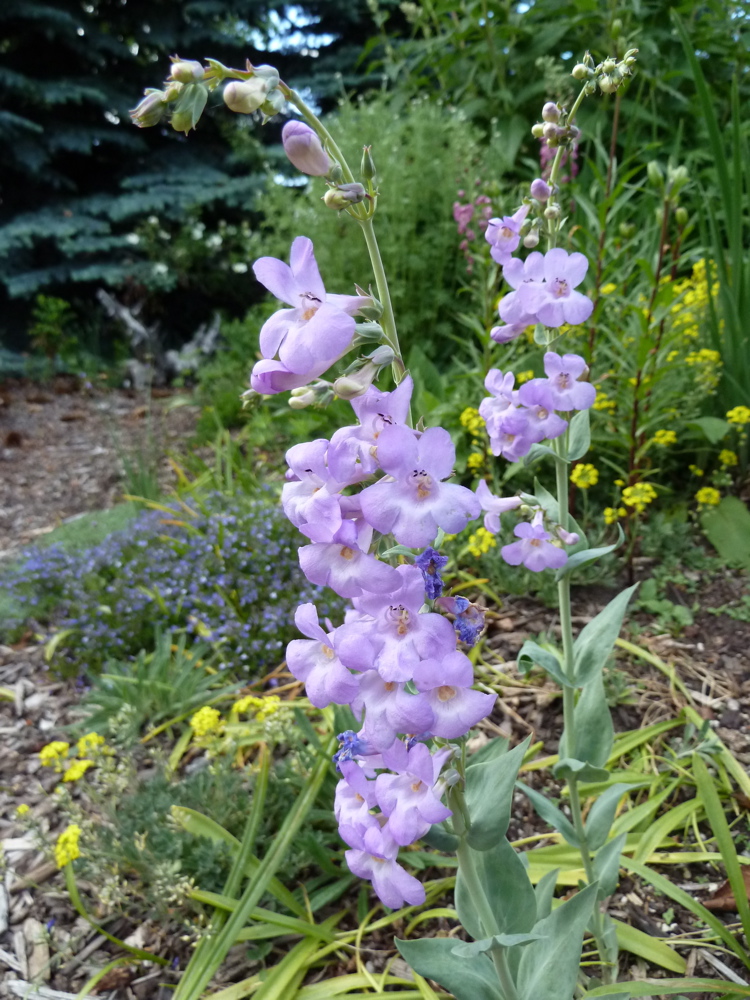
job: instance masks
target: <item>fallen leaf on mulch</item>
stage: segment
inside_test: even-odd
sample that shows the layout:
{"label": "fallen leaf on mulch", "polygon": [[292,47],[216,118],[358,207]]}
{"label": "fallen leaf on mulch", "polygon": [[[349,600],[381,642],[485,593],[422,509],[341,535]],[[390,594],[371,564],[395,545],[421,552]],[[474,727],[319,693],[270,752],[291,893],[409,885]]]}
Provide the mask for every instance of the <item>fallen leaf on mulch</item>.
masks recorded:
{"label": "fallen leaf on mulch", "polygon": [[[712,897],[703,904],[708,910],[724,910],[737,912],[737,903],[728,880],[721,884]],[[747,896],[750,900],[750,865],[744,865],[741,869]]]}

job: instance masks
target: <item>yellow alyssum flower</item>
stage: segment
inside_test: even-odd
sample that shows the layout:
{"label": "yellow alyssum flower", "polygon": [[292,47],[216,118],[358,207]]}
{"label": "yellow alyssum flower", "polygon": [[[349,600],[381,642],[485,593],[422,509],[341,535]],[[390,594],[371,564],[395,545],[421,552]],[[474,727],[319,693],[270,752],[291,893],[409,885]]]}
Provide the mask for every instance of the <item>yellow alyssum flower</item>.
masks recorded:
{"label": "yellow alyssum flower", "polygon": [[721,356],[718,351],[706,348],[703,348],[697,351],[690,352],[686,355],[685,362],[690,365],[703,364],[719,364],[721,360]]}
{"label": "yellow alyssum flower", "polygon": [[693,464],[689,464],[688,468],[691,473],[696,476],[701,477],[704,475],[704,470]]}
{"label": "yellow alyssum flower", "polygon": [[62,770],[62,759],[66,757],[70,749],[70,744],[63,741],[52,741],[41,749],[39,755],[42,766],[53,767],[58,771]]}
{"label": "yellow alyssum flower", "polygon": [[672,430],[660,429],[654,433],[653,441],[656,445],[663,446],[667,446],[676,443],[677,439],[676,432]]}
{"label": "yellow alyssum flower", "polygon": [[485,460],[484,455],[478,452],[473,452],[468,457],[466,465],[467,469],[473,472],[475,472],[482,468]]}
{"label": "yellow alyssum flower", "polygon": [[459,419],[462,426],[466,428],[472,436],[476,437],[480,436],[485,426],[485,421],[479,414],[478,410],[471,407],[467,407],[462,412]]}
{"label": "yellow alyssum flower", "polygon": [[21,803],[16,810],[16,814],[20,817],[26,815],[30,810],[30,806],[26,803]]}
{"label": "yellow alyssum flower", "polygon": [[742,405],[738,405],[727,411],[726,418],[729,423],[740,425],[744,425],[750,423],[750,407]]}
{"label": "yellow alyssum flower", "polygon": [[193,715],[190,720],[190,724],[196,736],[204,736],[219,730],[221,723],[221,716],[218,710],[209,706],[204,706]]}
{"label": "yellow alyssum flower", "polygon": [[265,721],[265,719],[277,713],[281,707],[281,699],[276,695],[270,695],[263,697],[249,695],[237,700],[234,704],[233,711],[237,714],[244,714],[250,712],[254,712],[258,721]]}
{"label": "yellow alyssum flower", "polygon": [[517,373],[516,378],[516,383],[519,385],[524,383],[535,377],[534,376],[534,371],[531,369]]}
{"label": "yellow alyssum flower", "polygon": [[616,522],[621,518],[627,516],[627,511],[625,507],[614,508],[608,507],[604,509],[603,513],[605,524],[610,525]]}
{"label": "yellow alyssum flower", "polygon": [[719,454],[718,458],[721,465],[727,467],[736,466],[738,463],[738,457],[736,453],[729,449],[722,449]]}
{"label": "yellow alyssum flower", "polygon": [[76,748],[79,755],[82,756],[105,745],[106,741],[100,734],[92,731],[83,736],[77,741]]}
{"label": "yellow alyssum flower", "polygon": [[695,495],[695,498],[699,504],[713,506],[718,505],[721,499],[720,491],[710,486],[706,486],[698,490]]}
{"label": "yellow alyssum flower", "polygon": [[623,503],[628,507],[632,507],[636,512],[641,513],[649,503],[653,502],[657,495],[656,491],[650,483],[642,482],[625,488],[622,497]]}
{"label": "yellow alyssum flower", "polygon": [[63,777],[63,782],[73,782],[79,780],[94,763],[92,760],[85,759],[73,760],[64,772]]}
{"label": "yellow alyssum flower", "polygon": [[55,861],[59,868],[63,868],[77,858],[81,856],[81,852],[79,846],[79,840],[82,832],[80,826],[76,824],[71,824],[58,836],[54,850]]}
{"label": "yellow alyssum flower", "polygon": [[667,363],[670,363],[676,359],[679,355],[679,350],[672,350],[667,354],[666,359]]}
{"label": "yellow alyssum flower", "polygon": [[615,411],[617,405],[615,400],[610,398],[608,394],[602,390],[597,390],[597,395],[593,405],[593,409],[598,411],[613,412]]}
{"label": "yellow alyssum flower", "polygon": [[573,469],[570,475],[570,479],[573,484],[580,489],[587,489],[597,484],[599,477],[599,471],[593,464],[578,464]]}
{"label": "yellow alyssum flower", "polygon": [[468,543],[468,550],[470,554],[477,558],[486,553],[491,549],[497,546],[497,542],[495,536],[484,527],[480,527],[477,531],[469,536]]}
{"label": "yellow alyssum flower", "polygon": [[617,285],[611,282],[603,285],[600,289],[600,294],[604,296],[611,294],[617,290]]}

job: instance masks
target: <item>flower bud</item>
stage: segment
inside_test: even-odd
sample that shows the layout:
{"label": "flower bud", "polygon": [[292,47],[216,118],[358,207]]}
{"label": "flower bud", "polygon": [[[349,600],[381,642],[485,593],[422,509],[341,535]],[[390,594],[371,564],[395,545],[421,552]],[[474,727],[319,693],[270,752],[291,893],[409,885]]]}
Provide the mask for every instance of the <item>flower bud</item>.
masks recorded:
{"label": "flower bud", "polygon": [[556,140],[560,133],[557,125],[553,123],[546,123],[542,129],[542,134],[546,140],[550,140],[551,139]]}
{"label": "flower bud", "polygon": [[283,110],[286,100],[280,90],[276,89],[270,92],[267,98],[263,103],[260,108],[263,115],[263,124]]}
{"label": "flower bud", "polygon": [[557,123],[560,118],[560,110],[554,102],[548,102],[544,104],[542,111],[542,118],[544,122]]}
{"label": "flower bud", "polygon": [[598,78],[598,82],[600,89],[603,93],[612,93],[616,91],[618,84],[611,75],[603,74]]}
{"label": "flower bud", "polygon": [[158,124],[162,118],[166,110],[165,94],[160,91],[151,90],[146,95],[139,103],[136,107],[129,112],[133,123],[139,127],[148,127]]}
{"label": "flower bud", "polygon": [[537,138],[542,138],[544,130],[544,125],[541,123],[536,123],[531,130],[532,135]]}
{"label": "flower bud", "polygon": [[624,222],[619,225],[619,232],[621,236],[625,239],[631,239],[635,235],[636,231],[636,226],[632,223],[628,223]]}
{"label": "flower bud", "polygon": [[675,217],[677,224],[680,228],[684,228],[688,221],[689,217],[687,210],[683,206],[679,206],[675,212]]}
{"label": "flower bud", "polygon": [[288,401],[288,405],[293,409],[303,409],[315,403],[316,401],[316,395],[313,389],[309,386],[305,386],[292,389]]}
{"label": "flower bud", "polygon": [[337,210],[343,209],[352,204],[357,204],[363,201],[367,196],[366,190],[362,184],[358,183],[339,184],[334,188],[330,188],[326,193],[323,199],[327,207]]}
{"label": "flower bud", "polygon": [[204,69],[201,63],[193,60],[187,61],[182,61],[177,57],[173,57],[170,73],[168,79],[184,83],[191,83],[204,80]]}
{"label": "flower bud", "polygon": [[203,83],[191,83],[184,85],[175,104],[170,123],[173,129],[177,131],[183,131],[187,134],[191,128],[195,128],[207,103],[208,89]]}
{"label": "flower bud", "polygon": [[583,81],[587,79],[591,74],[590,70],[584,63],[579,63],[574,66],[571,74],[576,80]]}
{"label": "flower bud", "polygon": [[555,204],[546,206],[544,213],[544,217],[548,219],[554,220],[560,218],[561,212],[559,206]]}
{"label": "flower bud", "polygon": [[647,166],[647,174],[649,182],[654,188],[662,189],[664,185],[664,178],[663,173],[659,165],[656,161],[650,161]]}
{"label": "flower bud", "polygon": [[344,177],[342,168],[338,162],[334,162],[330,171],[330,180],[337,185],[343,183]]}
{"label": "flower bud", "polygon": [[623,25],[621,19],[617,18],[612,22],[611,29],[611,34],[614,39],[618,38],[621,34]]}
{"label": "flower bud", "polygon": [[376,170],[371,153],[371,146],[363,146],[363,152],[360,171],[363,179],[367,181],[375,180]]}
{"label": "flower bud", "polygon": [[523,244],[527,249],[532,249],[538,246],[539,242],[539,231],[538,226],[530,230],[523,240]]}
{"label": "flower bud", "polygon": [[605,74],[611,74],[614,70],[616,66],[615,62],[612,58],[608,58],[602,63],[600,67],[601,71]]}
{"label": "flower bud", "polygon": [[267,98],[269,91],[268,83],[260,77],[254,77],[245,81],[232,80],[224,87],[223,98],[226,105],[233,112],[245,114],[249,114],[258,110]]}
{"label": "flower bud", "polygon": [[530,184],[530,193],[536,200],[543,203],[547,201],[551,193],[551,189],[547,183],[541,178],[537,178]]}
{"label": "flower bud", "polygon": [[282,129],[282,141],[286,155],[292,164],[301,172],[310,176],[323,176],[329,173],[331,163],[315,131],[302,121],[288,121]]}

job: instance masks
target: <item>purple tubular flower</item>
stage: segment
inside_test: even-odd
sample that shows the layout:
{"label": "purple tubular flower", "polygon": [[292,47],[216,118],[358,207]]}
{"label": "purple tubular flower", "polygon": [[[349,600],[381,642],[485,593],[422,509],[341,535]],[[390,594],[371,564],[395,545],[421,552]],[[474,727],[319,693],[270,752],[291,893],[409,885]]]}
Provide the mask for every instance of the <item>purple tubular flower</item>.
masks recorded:
{"label": "purple tubular flower", "polygon": [[520,497],[501,498],[492,494],[485,480],[480,480],[475,492],[483,510],[486,511],[484,519],[484,528],[495,535],[500,531],[500,515],[521,506],[522,501]]}
{"label": "purple tubular flower", "polygon": [[[476,605],[466,601],[466,607],[462,608],[455,618],[454,627],[459,640],[469,647],[474,646],[484,627],[485,621],[485,611]],[[457,598],[457,601],[466,599]]]}
{"label": "purple tubular flower", "polygon": [[398,542],[411,547],[424,547],[434,539],[439,527],[450,533],[458,533],[479,514],[480,507],[473,493],[465,487],[441,481],[452,474],[456,451],[447,431],[439,427],[430,428],[418,438],[413,431],[403,427],[391,426],[384,429],[378,440],[378,461],[382,469],[396,481],[391,482],[382,480],[361,492],[362,512],[370,524],[381,533],[393,532]]}
{"label": "purple tubular flower", "polygon": [[333,702],[340,704],[350,704],[358,694],[358,679],[341,662],[334,649],[334,633],[327,635],[319,625],[317,609],[312,603],[300,605],[295,614],[295,622],[300,632],[310,638],[306,640],[292,640],[287,647],[286,655],[288,668],[295,678],[304,682],[309,700],[315,707],[322,708]]}
{"label": "purple tubular flower", "polygon": [[291,120],[287,122],[282,129],[282,141],[286,155],[290,161],[300,172],[312,176],[323,176],[329,173],[331,167],[331,163],[315,131],[303,122]]}
{"label": "purple tubular flower", "polygon": [[[257,260],[253,267],[257,280],[276,296],[293,308],[279,310],[265,322],[260,332],[260,348],[264,360],[255,364],[251,378],[251,386],[258,392],[270,393],[298,387],[319,376],[349,349],[355,332],[354,313],[371,300],[367,297],[355,296],[327,295],[315,260],[312,242],[305,237],[297,237],[292,244],[289,266],[276,258],[266,257]],[[272,360],[278,352],[278,362]]]}
{"label": "purple tubular flower", "polygon": [[413,876],[407,873],[403,867],[397,863],[398,845],[387,835],[381,834],[379,841],[375,830],[368,831],[370,837],[361,835],[357,830],[343,826],[340,830],[342,837],[353,848],[345,852],[345,859],[350,870],[359,877],[372,882],[374,890],[381,901],[391,909],[399,909],[405,902],[411,905],[419,905],[425,902],[425,891],[423,885]]}
{"label": "purple tubular flower", "polygon": [[418,690],[426,695],[433,712],[432,735],[448,739],[455,739],[464,735],[483,718],[490,714],[496,700],[496,695],[483,693],[470,689],[473,682],[473,671],[471,662],[463,652],[455,651],[441,661],[425,660],[415,669],[414,682]]}
{"label": "purple tubular flower", "polygon": [[485,233],[485,238],[491,247],[490,253],[493,260],[502,265],[507,264],[511,258],[511,254],[518,248],[520,241],[520,231],[529,211],[529,205],[523,205],[511,216],[506,216],[502,218],[493,218],[489,220]]}
{"label": "purple tubular flower", "polygon": [[448,563],[448,557],[442,555],[430,546],[415,558],[415,565],[421,570],[424,579],[427,598],[433,600],[441,596],[444,584],[439,571]]}
{"label": "purple tubular flower", "polygon": [[336,787],[334,803],[334,814],[339,825],[360,828],[363,832],[371,823],[370,810],[376,806],[375,791],[375,782],[367,778],[362,767],[355,760],[343,759],[337,762],[337,766],[342,776]]}
{"label": "purple tubular flower", "polygon": [[568,557],[562,549],[551,542],[552,535],[543,528],[543,511],[537,511],[531,523],[524,522],[516,525],[514,532],[519,541],[503,546],[501,550],[502,558],[510,565],[522,565],[534,572],[540,572],[548,568],[558,569],[566,564]]}
{"label": "purple tubular flower", "polygon": [[583,280],[588,268],[588,260],[582,253],[569,254],[561,248],[548,250],[544,257],[545,299],[538,307],[536,311],[540,322],[549,327],[559,327],[565,323],[573,325],[585,322],[590,316],[593,310],[593,302],[586,296],[574,290]]}
{"label": "purple tubular flower", "polygon": [[322,586],[328,586],[341,596],[348,598],[359,597],[365,592],[390,593],[399,587],[401,581],[395,568],[367,553],[373,529],[360,521],[359,526],[353,520],[344,520],[329,543],[323,542],[300,547],[298,554],[301,568],[309,581]]}
{"label": "purple tubular flower", "polygon": [[348,730],[336,735],[339,742],[339,750],[334,754],[332,759],[336,766],[337,770],[341,771],[345,761],[353,761],[356,757],[365,757],[373,755],[376,753],[367,741],[360,734],[350,730]]}
{"label": "purple tubular flower", "polygon": [[407,692],[404,684],[384,680],[376,670],[368,670],[361,675],[358,693],[351,705],[353,713],[360,718],[364,711],[365,720],[360,736],[378,753],[389,749],[400,733],[421,733],[432,730],[433,712],[425,696]]}
{"label": "purple tubular flower", "polygon": [[409,751],[401,741],[396,741],[390,749],[383,754],[383,761],[396,774],[380,773],[375,781],[376,800],[382,812],[388,819],[388,830],[398,845],[407,846],[428,832],[430,826],[443,821],[452,815],[451,810],[439,801],[444,789],[438,780],[438,776],[444,762],[453,752],[449,747],[432,755],[424,744],[418,742]]}
{"label": "purple tubular flower", "polygon": [[[368,594],[354,600],[356,609],[368,617],[356,622],[346,623],[337,630],[337,649],[343,662],[353,670],[367,670],[374,668],[386,682],[404,682],[411,679],[414,667],[421,659],[444,656],[455,648],[455,639],[450,624],[442,615],[430,612],[419,613],[424,600],[424,582],[421,571],[414,565],[400,565],[396,570],[402,581],[402,586],[387,596]],[[416,724],[408,732],[426,731],[430,726],[426,723],[420,728]]]}
{"label": "purple tubular flower", "polygon": [[490,337],[497,343],[507,343],[513,341],[523,334],[526,329],[531,325],[536,324],[536,316],[532,315],[528,315],[523,317],[517,322],[500,325],[492,328],[490,332]]}
{"label": "purple tubular flower", "polygon": [[536,322],[537,308],[544,300],[544,257],[539,251],[534,251],[523,261],[515,257],[503,265],[503,277],[513,290],[502,298],[498,306],[499,317],[507,324],[517,324],[523,322],[527,325],[530,317],[532,322]]}
{"label": "purple tubular flower", "polygon": [[380,435],[385,428],[392,425],[404,425],[407,419],[413,387],[412,376],[406,376],[394,391],[384,392],[372,386],[363,394],[350,401],[360,425],[339,428],[333,435],[328,456],[328,463],[333,475],[348,483],[353,483],[374,473],[378,468],[375,451]]}
{"label": "purple tubular flower", "polygon": [[554,411],[553,398],[546,380],[539,379],[525,384],[529,386],[523,394],[519,389],[519,396],[525,408],[525,415],[528,421],[529,433],[535,443],[559,437],[568,427],[567,421],[558,416]]}
{"label": "purple tubular flower", "polygon": [[592,407],[596,397],[596,389],[589,383],[578,379],[589,372],[583,357],[572,354],[559,355],[554,352],[546,352],[544,356],[544,365],[547,379],[534,379],[522,386],[519,394],[522,404],[528,400],[533,406],[540,389],[547,394],[546,399],[550,407],[560,411],[583,410]]}

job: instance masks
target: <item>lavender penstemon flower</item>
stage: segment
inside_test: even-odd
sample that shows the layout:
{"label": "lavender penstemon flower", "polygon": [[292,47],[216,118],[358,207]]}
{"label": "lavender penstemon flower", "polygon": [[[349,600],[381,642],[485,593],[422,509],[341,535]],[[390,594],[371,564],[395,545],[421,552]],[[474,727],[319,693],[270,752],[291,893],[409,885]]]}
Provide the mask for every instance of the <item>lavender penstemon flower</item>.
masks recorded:
{"label": "lavender penstemon flower", "polygon": [[[556,246],[564,220],[559,201],[563,159],[573,159],[581,135],[575,116],[586,94],[616,90],[632,72],[635,49],[596,66],[588,53],[572,72],[583,87],[570,109],[548,100],[532,133],[542,142],[544,170],[520,205],[487,222],[484,236],[508,286],[490,340],[505,344],[533,325],[535,342],[545,345],[544,376],[516,388],[513,374],[493,368],[484,379],[489,396],[479,404],[493,454],[511,460],[554,460],[556,497],[537,482],[534,494],[498,498],[484,481],[475,492],[450,480],[456,453],[447,429],[411,425],[411,382],[403,362],[387,281],[372,222],[378,199],[371,147],[366,147],[358,182],[334,140],[303,100],[266,67],[231,70],[211,60],[200,87],[238,80],[266,117],[290,101],[308,125],[286,131],[285,148],[304,172],[324,177],[326,207],[350,215],[362,229],[375,277],[376,295],[330,296],[322,285],[310,240],[296,238],[288,265],[268,257],[255,264],[256,278],[286,304],[264,325],[250,384],[263,395],[291,389],[295,408],[332,398],[337,391],[351,402],[359,423],[290,449],[282,502],[286,515],[308,540],[299,549],[300,566],[312,583],[325,583],[353,603],[336,625],[305,600],[294,617],[305,638],[288,644],[287,661],[316,707],[335,702],[350,706],[361,728],[343,731],[334,761],[340,773],[334,807],[350,870],[370,882],[389,908],[425,901],[424,887],[398,863],[399,851],[441,823],[457,851],[456,910],[473,942],[436,939],[397,942],[415,971],[440,981],[460,1000],[528,1000],[549,996],[570,1000],[578,986],[578,961],[587,927],[596,939],[602,978],[610,982],[617,957],[616,933],[601,905],[614,888],[625,835],[608,840],[617,800],[608,788],[607,808],[582,811],[579,782],[606,782],[612,728],[601,676],[634,587],[621,593],[574,639],[570,607],[569,573],[618,544],[592,550],[568,510],[568,467],[589,449],[588,413],[596,397],[584,358],[551,350],[563,327],[590,319],[594,303],[579,289],[589,268],[585,256]],[[495,694],[473,690],[473,665],[457,644],[473,645],[484,628],[484,609],[459,594],[444,594],[439,549],[444,533],[459,533],[484,510],[486,531],[501,533],[508,515],[521,515],[501,553],[508,563],[557,574],[563,650],[526,643],[518,655],[521,672],[538,663],[562,686],[564,724],[554,776],[567,782],[570,818],[549,801],[540,812],[580,854],[586,884],[553,912],[549,880],[535,892],[521,860],[506,838],[514,786],[529,740],[511,750],[496,745],[476,762],[466,759],[464,737],[493,708]],[[367,340],[378,344],[370,355],[358,358],[330,384],[321,377],[352,348]],[[453,217],[468,238],[475,207],[456,204]],[[396,388],[388,394],[373,385],[389,365]],[[183,128],[187,112],[178,102],[172,114],[172,127]],[[519,784],[535,804],[542,797]],[[544,239],[546,252],[533,249]]]}

